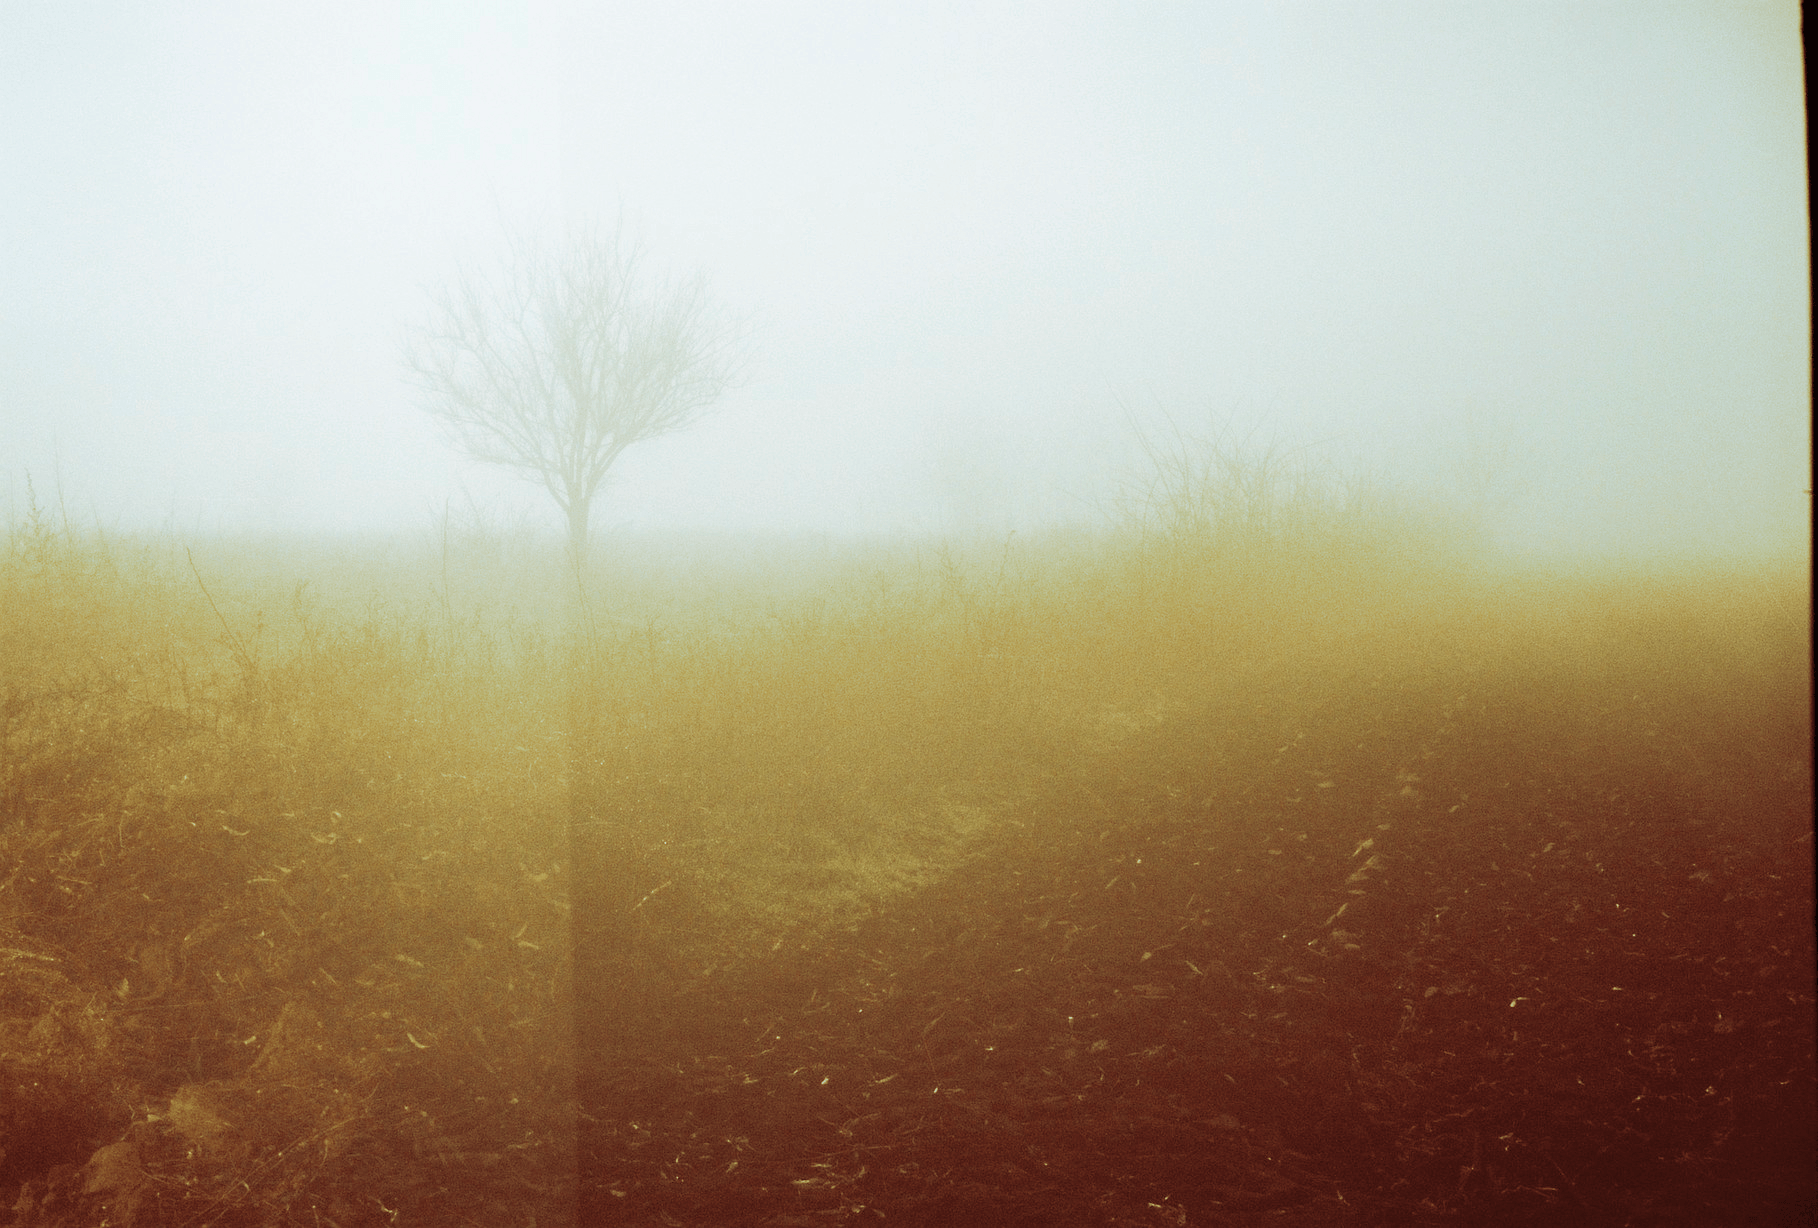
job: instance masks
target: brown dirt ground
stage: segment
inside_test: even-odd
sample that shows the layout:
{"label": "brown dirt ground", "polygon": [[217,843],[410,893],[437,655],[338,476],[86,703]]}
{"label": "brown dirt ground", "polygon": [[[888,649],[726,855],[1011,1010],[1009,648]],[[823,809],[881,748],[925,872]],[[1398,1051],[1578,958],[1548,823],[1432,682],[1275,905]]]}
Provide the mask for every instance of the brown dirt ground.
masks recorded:
{"label": "brown dirt ground", "polygon": [[[1751,695],[1507,667],[1316,672],[1223,691],[1075,764],[1024,765],[1010,805],[956,872],[850,923],[802,925],[771,947],[686,930],[693,912],[681,887],[640,912],[646,935],[608,958],[625,1028],[591,1061],[578,1171],[583,1223],[782,1227],[850,1223],[1088,1225],[1592,1224],[1669,1225],[1811,1223],[1816,1203],[1811,725],[1805,680]],[[262,998],[214,1002],[244,1026],[216,1028],[238,1076],[180,1087],[170,1070],[203,1061],[173,1023],[140,1039],[103,1028],[109,982],[80,979],[80,960],[7,949],[2,1049],[40,1054],[28,1084],[0,1087],[0,1193],[15,1192],[12,1228],[568,1223],[577,1169],[554,1148],[513,1150],[529,1124],[569,1116],[570,1103],[471,1109],[463,1122],[433,1121],[424,1109],[470,1073],[504,1088],[562,1087],[546,1069],[464,1069],[399,1026],[333,1021],[334,995],[408,1009],[410,992],[475,1009],[467,979],[395,961],[293,967],[251,916],[241,945],[272,964]],[[357,943],[395,898],[457,957],[463,938],[378,861],[372,879],[341,889],[316,961]],[[167,859],[158,874],[244,877],[263,857],[217,870]],[[470,959],[505,963],[551,958],[506,942]],[[289,891],[301,899],[314,863],[285,854]],[[164,1079],[159,1121],[136,1119],[154,1075]],[[397,866],[425,864],[421,855],[403,833]],[[162,991],[147,950],[130,969]],[[213,835],[238,856],[250,836]],[[196,928],[196,951],[228,937]]]}
{"label": "brown dirt ground", "polygon": [[585,1196],[599,1222],[784,1226],[853,1222],[1058,1225],[1467,1223],[1725,1224],[1810,1222],[1814,1209],[1813,955],[1809,743],[1792,711],[1712,729],[1660,718],[1635,699],[1598,726],[1546,688],[1354,680],[1319,695],[1212,706],[1156,728],[1087,786],[1060,783],[1012,815],[984,855],[940,886],[842,933],[811,935],[760,964],[645,984],[647,1030],[614,1062],[584,1165]]}

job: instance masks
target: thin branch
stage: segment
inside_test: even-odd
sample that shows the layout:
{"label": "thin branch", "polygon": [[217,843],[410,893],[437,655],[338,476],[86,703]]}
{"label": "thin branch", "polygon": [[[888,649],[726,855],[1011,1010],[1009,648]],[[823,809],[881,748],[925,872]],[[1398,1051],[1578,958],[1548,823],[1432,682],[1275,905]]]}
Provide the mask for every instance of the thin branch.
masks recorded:
{"label": "thin branch", "polygon": [[504,261],[492,269],[462,269],[433,301],[429,321],[408,339],[404,361],[427,409],[472,459],[506,467],[546,487],[575,531],[619,456],[631,445],[683,428],[697,420],[740,376],[741,330],[713,304],[704,279],[660,280],[646,275],[642,249],[614,235],[579,229],[556,245],[528,236],[508,241]]}

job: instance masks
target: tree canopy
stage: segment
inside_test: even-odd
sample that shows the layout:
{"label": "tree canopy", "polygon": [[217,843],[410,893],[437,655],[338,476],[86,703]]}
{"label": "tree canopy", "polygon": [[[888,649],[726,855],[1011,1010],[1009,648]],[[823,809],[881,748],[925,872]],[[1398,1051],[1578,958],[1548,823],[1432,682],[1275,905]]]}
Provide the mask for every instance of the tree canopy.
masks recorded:
{"label": "tree canopy", "polygon": [[699,419],[740,375],[742,328],[713,299],[704,275],[676,278],[652,272],[644,248],[621,233],[583,225],[555,237],[528,233],[508,238],[501,258],[491,265],[460,268],[433,297],[427,320],[408,334],[404,358],[425,406],[469,457],[513,470],[547,488],[566,518],[570,545],[579,559],[586,548],[593,500],[620,455],[632,445],[686,427]]}

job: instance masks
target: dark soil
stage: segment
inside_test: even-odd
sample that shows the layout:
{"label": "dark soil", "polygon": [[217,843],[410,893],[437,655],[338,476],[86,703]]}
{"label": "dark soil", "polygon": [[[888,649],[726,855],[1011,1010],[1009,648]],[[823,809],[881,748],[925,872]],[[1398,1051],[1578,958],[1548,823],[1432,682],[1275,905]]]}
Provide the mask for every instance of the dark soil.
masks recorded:
{"label": "dark soil", "polygon": [[[1587,651],[1438,666],[1415,662],[1275,665],[1197,688],[1198,703],[1074,756],[1024,754],[973,786],[995,817],[952,870],[853,919],[743,934],[683,885],[687,848],[650,843],[618,878],[648,884],[603,962],[614,1030],[589,1036],[580,1115],[572,1098],[559,880],[547,837],[513,821],[508,784],[467,785],[485,754],[403,770],[441,744],[326,724],[310,736],[349,743],[344,755],[207,752],[203,732],[15,797],[0,962],[0,1178],[14,1228],[566,1224],[579,1223],[784,1228],[874,1221],[909,1225],[1802,1224],[1818,1214],[1810,702],[1804,670],[1661,668],[1645,644],[1603,661]],[[299,768],[341,762],[347,779]],[[634,804],[662,804],[657,781]]]}
{"label": "dark soil", "polygon": [[1296,1224],[1381,1223],[1784,1224],[1813,1222],[1815,1189],[1812,841],[1808,734],[1800,701],[1708,726],[1709,711],[1650,712],[1637,695],[1587,721],[1582,697],[1543,686],[1357,676],[1319,692],[1213,706],[1166,723],[1080,779],[1050,782],[962,872],[847,932],[806,934],[760,965],[641,983],[644,1032],[615,1059],[585,1145],[584,1196],[594,1222],[776,1226],[878,1221],[919,1224]]}

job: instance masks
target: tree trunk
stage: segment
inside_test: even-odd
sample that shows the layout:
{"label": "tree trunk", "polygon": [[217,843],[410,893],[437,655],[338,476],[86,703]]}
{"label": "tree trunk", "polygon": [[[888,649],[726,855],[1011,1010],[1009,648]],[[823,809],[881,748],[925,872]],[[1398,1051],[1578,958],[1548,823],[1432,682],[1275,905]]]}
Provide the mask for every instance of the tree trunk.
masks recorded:
{"label": "tree trunk", "polygon": [[584,575],[589,533],[591,499],[589,495],[571,492],[567,504],[569,558],[578,583]]}

